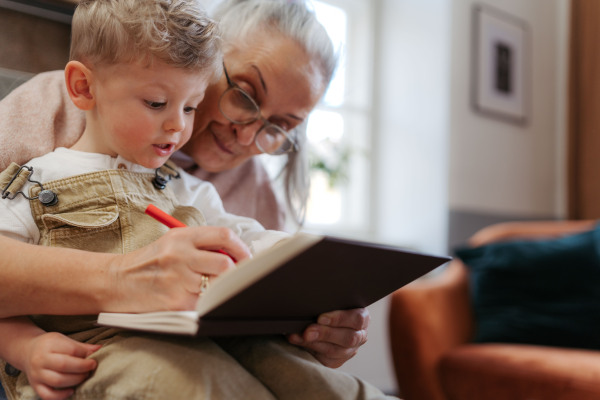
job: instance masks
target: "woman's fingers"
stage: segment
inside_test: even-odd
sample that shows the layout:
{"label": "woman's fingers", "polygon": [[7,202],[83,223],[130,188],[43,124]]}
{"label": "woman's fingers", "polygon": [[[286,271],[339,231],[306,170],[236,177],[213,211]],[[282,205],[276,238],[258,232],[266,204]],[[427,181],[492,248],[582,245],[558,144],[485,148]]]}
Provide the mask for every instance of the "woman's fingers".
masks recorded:
{"label": "woman's fingers", "polygon": [[[230,229],[223,227],[196,227],[193,235],[191,236],[194,241],[194,245],[197,249],[201,249],[217,251],[221,251],[227,254],[231,260],[237,262],[252,256],[245,243]],[[215,254],[224,255],[223,253],[217,253]]]}
{"label": "woman's fingers", "polygon": [[367,340],[367,330],[370,320],[370,316],[368,310],[364,308],[359,309],[335,311],[323,314],[319,318],[317,324],[312,324],[304,331],[302,335],[290,335],[288,338],[291,343],[301,346],[309,351],[323,364],[329,367],[336,368],[342,365],[356,354],[358,350]]}
{"label": "woman's fingers", "polygon": [[217,276],[235,266],[233,259],[240,260],[250,257],[250,252],[242,240],[229,229],[222,227],[204,227],[179,228],[171,230],[157,241],[161,247],[159,256],[164,266],[169,267],[180,265],[184,266],[194,272]]}
{"label": "woman's fingers", "polygon": [[107,311],[141,312],[163,310],[180,310],[193,309],[197,300],[197,295],[203,282],[203,274],[212,278],[220,275],[228,270],[235,268],[235,264],[231,258],[217,250],[225,251],[238,261],[249,257],[250,253],[247,247],[236,234],[228,228],[203,226],[205,227],[189,227],[172,229],[156,241],[142,248],[115,259],[110,268],[111,278],[113,282],[113,307]]}

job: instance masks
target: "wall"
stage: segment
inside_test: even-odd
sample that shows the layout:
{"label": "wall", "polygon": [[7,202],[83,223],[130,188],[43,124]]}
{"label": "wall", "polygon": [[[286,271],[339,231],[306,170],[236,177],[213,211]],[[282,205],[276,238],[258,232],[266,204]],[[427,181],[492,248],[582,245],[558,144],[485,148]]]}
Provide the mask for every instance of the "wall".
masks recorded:
{"label": "wall", "polygon": [[[450,67],[450,28],[451,0],[368,0],[373,2],[377,10],[374,72],[376,86],[373,107],[377,119],[372,128],[372,184],[374,189],[371,196],[372,214],[376,240],[414,248],[422,251],[446,252],[447,211],[446,204],[447,195],[446,178],[448,127],[448,106]],[[369,330],[369,340],[352,360],[341,368],[355,374],[389,392],[397,392],[390,355],[387,327],[387,303],[385,299],[368,308],[372,318]]]}
{"label": "wall", "polygon": [[[373,175],[372,214],[378,239],[426,251],[446,253],[450,247],[463,241],[479,228],[497,221],[516,219],[561,218],[565,212],[566,75],[568,26],[568,0],[491,0],[476,2],[472,0],[378,0],[378,28],[375,68],[377,89],[373,106],[379,113],[373,129]],[[527,126],[518,126],[479,115],[472,109],[469,98],[471,70],[471,10],[475,3],[489,5],[526,20],[532,35],[531,111]],[[390,361],[387,331],[387,304],[385,300],[370,307],[372,318],[368,342],[344,368],[389,391],[397,390]]]}
{"label": "wall", "polygon": [[15,70],[34,73],[64,68],[68,60],[70,35],[70,25],[6,9],[0,7],[0,67]]}
{"label": "wall", "polygon": [[452,71],[451,76],[449,194],[450,224],[449,245],[459,242],[484,225],[502,220],[521,219],[551,219],[564,217],[566,212],[566,166],[565,162],[566,124],[567,51],[569,4],[568,0],[524,0],[481,1],[476,4],[486,4],[527,21],[531,37],[530,110],[527,125],[517,125],[483,116],[474,112],[469,100],[470,80],[473,74],[470,62],[470,40],[472,0],[453,0]]}
{"label": "wall", "polygon": [[378,120],[375,127],[373,162],[375,186],[373,196],[375,229],[380,240],[430,251],[445,251],[446,211],[446,177],[448,126],[448,106],[450,67],[450,26],[451,4],[449,0],[382,0],[380,4],[380,20],[376,26],[380,27],[378,42],[379,46],[375,71],[377,89],[374,106]]}

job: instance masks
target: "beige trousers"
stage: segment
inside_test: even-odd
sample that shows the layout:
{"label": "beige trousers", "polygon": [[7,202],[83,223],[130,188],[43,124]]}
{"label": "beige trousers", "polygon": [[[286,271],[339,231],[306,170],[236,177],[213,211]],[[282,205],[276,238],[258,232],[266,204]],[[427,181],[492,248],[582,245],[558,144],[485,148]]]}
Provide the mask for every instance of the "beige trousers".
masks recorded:
{"label": "beige trousers", "polygon": [[[78,387],[72,399],[201,399],[224,400],[247,399],[310,399],[327,400],[380,399],[387,398],[379,390],[352,376],[323,366],[306,351],[291,345],[282,337],[275,336],[220,338],[191,338],[178,336],[145,334],[95,326],[95,316],[33,316],[34,321],[44,329],[62,332],[77,340],[104,345],[92,357],[98,360],[98,367],[91,377]],[[44,188],[53,190],[60,197],[56,206],[46,207],[36,201],[31,201],[31,209],[41,233],[43,245],[76,248],[100,252],[125,253],[150,243],[164,233],[167,229],[143,213],[147,204],[153,203],[189,225],[203,224],[204,220],[200,212],[190,207],[180,207],[169,188],[159,191],[151,185],[152,175],[131,173],[119,170],[112,170],[87,174],[44,184]],[[23,372],[17,377],[7,377],[2,366],[2,380],[10,399],[37,399]]]}

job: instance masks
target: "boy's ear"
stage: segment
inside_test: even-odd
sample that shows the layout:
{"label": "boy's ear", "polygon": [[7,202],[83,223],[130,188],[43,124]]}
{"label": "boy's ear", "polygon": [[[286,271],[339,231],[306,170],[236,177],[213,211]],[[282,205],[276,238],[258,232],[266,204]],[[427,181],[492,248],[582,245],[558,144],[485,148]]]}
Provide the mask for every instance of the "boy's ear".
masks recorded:
{"label": "boy's ear", "polygon": [[79,61],[69,61],[65,68],[65,80],[68,93],[75,106],[82,110],[91,110],[95,105],[95,100],[91,88],[93,80],[93,75],[92,71]]}

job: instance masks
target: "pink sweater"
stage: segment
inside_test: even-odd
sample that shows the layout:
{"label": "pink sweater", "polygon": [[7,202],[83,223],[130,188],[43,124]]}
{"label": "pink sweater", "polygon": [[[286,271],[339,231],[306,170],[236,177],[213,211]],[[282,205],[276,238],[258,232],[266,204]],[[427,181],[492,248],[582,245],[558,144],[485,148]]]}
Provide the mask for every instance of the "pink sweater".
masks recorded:
{"label": "pink sweater", "polygon": [[[65,87],[63,71],[52,71],[37,75],[27,82],[14,90],[0,102],[0,170],[5,169],[12,161],[22,164],[33,158],[49,152],[58,147],[71,147],[84,130],[85,122],[84,113],[75,107],[70,100]],[[208,173],[197,168],[193,171],[194,175],[213,184],[222,198],[225,208],[228,212],[256,219],[268,229],[284,230],[285,217],[284,208],[275,193],[268,174],[258,159],[255,157],[235,169],[219,173]],[[173,159],[185,168],[194,163],[192,159],[182,154],[178,154]]]}

